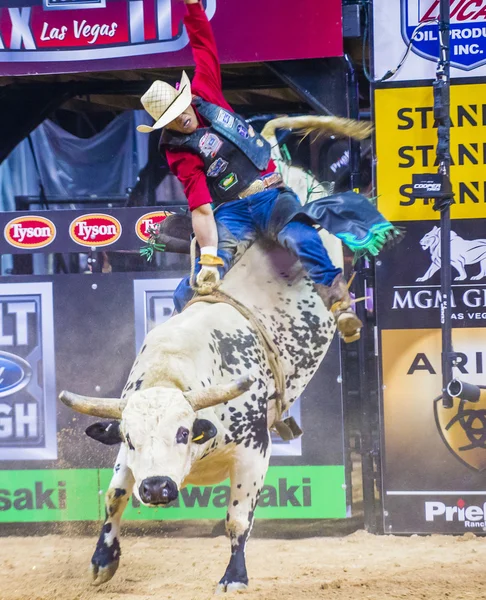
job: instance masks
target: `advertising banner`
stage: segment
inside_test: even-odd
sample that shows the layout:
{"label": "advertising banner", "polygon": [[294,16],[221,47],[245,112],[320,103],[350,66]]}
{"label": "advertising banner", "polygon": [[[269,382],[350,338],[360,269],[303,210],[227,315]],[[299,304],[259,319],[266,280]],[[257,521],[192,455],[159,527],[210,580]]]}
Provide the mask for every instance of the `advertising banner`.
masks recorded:
{"label": "advertising banner", "polygon": [[[380,211],[391,221],[417,221],[425,219],[439,219],[439,214],[432,210],[432,201],[411,198],[412,174],[437,172],[436,158],[437,130],[433,114],[433,90],[431,86],[389,88],[375,89],[374,96],[376,127],[376,138],[378,205]],[[456,203],[451,207],[452,219],[467,219],[486,218],[486,178],[484,173],[486,161],[486,104],[484,100],[485,86],[481,83],[455,85],[451,86],[451,155],[452,159],[451,178]]]}
{"label": "advertising banner", "polygon": [[[9,75],[159,68],[191,65],[192,57],[188,44],[188,37],[182,21],[185,11],[184,2],[177,0],[8,0],[0,5],[0,60],[2,75]],[[256,0],[248,0],[237,5],[220,0],[206,0],[204,3],[208,17],[212,23],[222,63],[254,62],[342,56],[342,20],[340,0],[300,0],[298,6],[289,0],[265,0],[264,5]]]}
{"label": "advertising banner", "polygon": [[[37,456],[25,455],[31,440],[21,440],[0,465],[0,522],[25,522],[98,520],[104,517],[103,497],[111,476],[117,448],[102,445],[84,435],[85,428],[97,419],[72,412],[55,399],[62,388],[82,394],[115,397],[120,395],[136,355],[146,333],[170,317],[173,311],[172,294],[183,273],[178,269],[158,277],[151,274],[67,275],[49,278],[29,277],[26,292],[48,286],[52,291],[53,318],[50,323],[52,360],[47,364],[55,366],[55,383],[49,393],[49,407],[57,409],[57,442],[55,436],[53,453],[33,462]],[[338,381],[340,370],[339,344],[336,338],[325,360],[299,402],[293,407],[292,414],[304,431],[303,438],[287,443],[275,437],[271,465],[256,516],[269,519],[342,518],[347,516],[344,458],[344,432],[341,387]],[[147,509],[132,499],[124,519],[223,519],[229,496],[228,481],[213,486],[188,488],[181,492],[178,504],[167,510]],[[7,304],[4,311],[11,320],[26,313]],[[18,296],[16,278],[6,278],[5,288]],[[26,389],[12,391],[9,405],[22,400]],[[0,436],[8,425],[0,410]],[[6,325],[0,332],[4,337],[13,333]],[[56,435],[56,413],[50,422]],[[26,356],[15,348],[7,351],[19,353],[19,361]]]}
{"label": "advertising banner", "polygon": [[[411,42],[411,51],[404,65],[388,82],[403,81],[416,81],[434,79],[439,51],[439,43],[437,21],[439,13],[439,0],[373,0],[374,26],[374,64],[375,78],[382,78],[388,70],[393,69],[398,65],[408,46]],[[451,77],[457,78],[486,76],[486,0],[450,0],[451,10]]]}
{"label": "advertising banner", "polygon": [[150,230],[155,227],[170,214],[186,214],[187,208],[183,206],[167,206],[158,210],[153,207],[135,208],[117,208],[74,210],[50,210],[7,212],[0,213],[0,254],[30,254],[37,251],[58,252],[84,252],[97,249],[110,250],[132,250],[143,246],[150,236]]}
{"label": "advertising banner", "polygon": [[16,459],[35,460],[55,459],[57,455],[56,430],[55,363],[52,284],[47,282],[0,284],[0,461]]}
{"label": "advertising banner", "polygon": [[[7,471],[0,490],[0,523],[15,522],[90,521],[102,520],[105,514],[104,499],[112,474],[110,469],[54,469],[50,470],[29,470]],[[255,515],[256,519],[313,519],[346,517],[344,479],[344,466],[307,466],[270,466]],[[151,508],[142,506],[133,495],[123,516],[123,520],[175,520],[224,519],[230,495],[229,480],[218,485],[199,487],[190,486],[181,490],[178,500],[168,508]]]}
{"label": "advertising banner", "polygon": [[[439,243],[440,229],[435,221],[406,222],[407,236],[400,245],[386,253],[377,264],[377,307],[383,387],[382,400],[383,443],[382,448],[384,527],[387,533],[460,533],[486,530],[486,488],[484,480],[486,465],[486,388],[477,404],[455,399],[452,409],[443,409],[441,397],[440,260]],[[486,328],[486,239],[482,238],[486,223],[484,219],[453,220],[451,238],[451,258],[453,281],[451,296],[454,350],[458,353],[456,376],[462,380],[486,387]]]}

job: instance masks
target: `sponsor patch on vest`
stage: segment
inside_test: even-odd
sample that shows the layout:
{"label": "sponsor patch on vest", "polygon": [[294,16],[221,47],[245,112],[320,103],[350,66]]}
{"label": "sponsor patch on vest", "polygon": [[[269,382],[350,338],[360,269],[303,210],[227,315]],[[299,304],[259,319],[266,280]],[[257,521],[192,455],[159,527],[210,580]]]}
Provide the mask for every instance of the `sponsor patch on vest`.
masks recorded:
{"label": "sponsor patch on vest", "polygon": [[208,157],[210,156],[214,158],[219,150],[223,144],[223,141],[216,135],[212,133],[207,133],[200,139],[199,146],[201,153]]}
{"label": "sponsor patch on vest", "polygon": [[245,139],[248,139],[249,137],[249,132],[247,128],[241,124],[238,124],[237,129],[238,134]]}
{"label": "sponsor patch on vest", "polygon": [[252,139],[255,135],[255,132],[252,126],[250,125],[248,129],[249,134]]}
{"label": "sponsor patch on vest", "polygon": [[228,165],[228,162],[221,158],[218,158],[210,165],[207,171],[207,177],[216,177],[225,171]]}
{"label": "sponsor patch on vest", "polygon": [[231,188],[238,183],[238,178],[235,172],[229,174],[223,179],[219,182],[218,186],[225,191],[229,190]]}
{"label": "sponsor patch on vest", "polygon": [[223,109],[220,109],[217,117],[216,120],[224,126],[228,128],[232,127],[235,121],[235,119],[233,115]]}

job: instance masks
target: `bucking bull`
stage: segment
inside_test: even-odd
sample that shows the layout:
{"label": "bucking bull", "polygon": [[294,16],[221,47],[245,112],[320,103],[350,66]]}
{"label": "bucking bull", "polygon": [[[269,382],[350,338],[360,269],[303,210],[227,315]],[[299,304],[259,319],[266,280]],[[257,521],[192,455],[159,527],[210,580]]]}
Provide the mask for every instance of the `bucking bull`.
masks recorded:
{"label": "bucking bull", "polygon": [[[269,246],[263,241],[253,245],[227,274],[220,289],[244,305],[269,334],[271,346],[280,353],[277,368],[254,323],[231,304],[198,302],[149,332],[136,359],[120,399],[90,398],[62,391],[61,400],[76,411],[114,421],[91,425],[86,432],[103,443],[121,443],[112,479],[105,499],[106,517],[91,563],[94,584],[109,582],[117,570],[120,558],[120,520],[132,492],[146,506],[168,506],[176,500],[180,489],[188,485],[213,485],[230,477],[231,489],[225,527],[232,543],[230,561],[218,587],[220,592],[247,588],[248,580],[245,559],[245,548],[271,456],[271,430],[285,412],[303,392],[325,356],[335,332],[334,319],[316,293],[313,285],[298,263],[283,249]],[[341,241],[323,231],[325,245],[335,266],[343,265]],[[291,168],[291,185],[298,193],[299,181],[308,186],[304,172]],[[285,386],[279,402],[278,371]]]}

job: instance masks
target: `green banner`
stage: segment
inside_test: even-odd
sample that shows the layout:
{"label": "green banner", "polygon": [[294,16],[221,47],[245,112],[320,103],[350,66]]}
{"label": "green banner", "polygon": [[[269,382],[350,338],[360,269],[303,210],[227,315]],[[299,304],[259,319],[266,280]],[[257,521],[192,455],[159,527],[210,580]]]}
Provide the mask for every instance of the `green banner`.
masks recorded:
{"label": "green banner", "polygon": [[6,470],[0,472],[0,522],[32,522],[94,520],[100,519],[99,504],[99,471],[95,469],[62,469],[58,470]]}
{"label": "green banner", "polygon": [[[0,522],[90,521],[102,519],[104,515],[104,498],[112,473],[111,469],[76,469],[72,470],[39,470],[3,471],[0,475]],[[269,468],[255,516],[260,519],[326,519],[346,517],[345,475],[343,466],[281,466]],[[142,506],[133,496],[124,515],[125,520],[169,520],[224,519],[230,491],[229,481],[217,485],[202,487],[189,487],[181,490],[177,504],[167,508],[150,508]]]}

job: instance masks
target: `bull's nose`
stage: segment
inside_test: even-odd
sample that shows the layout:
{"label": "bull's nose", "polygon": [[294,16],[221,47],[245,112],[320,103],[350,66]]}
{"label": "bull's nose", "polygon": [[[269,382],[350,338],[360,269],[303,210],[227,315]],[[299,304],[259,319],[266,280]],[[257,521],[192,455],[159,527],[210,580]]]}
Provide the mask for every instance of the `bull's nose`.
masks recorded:
{"label": "bull's nose", "polygon": [[177,498],[178,494],[178,488],[174,481],[169,477],[151,477],[143,480],[139,488],[140,499],[147,504],[168,504]]}

